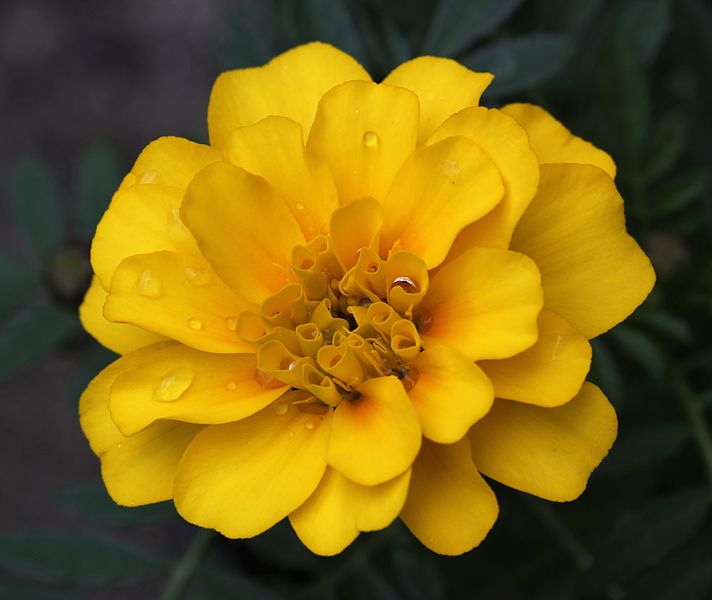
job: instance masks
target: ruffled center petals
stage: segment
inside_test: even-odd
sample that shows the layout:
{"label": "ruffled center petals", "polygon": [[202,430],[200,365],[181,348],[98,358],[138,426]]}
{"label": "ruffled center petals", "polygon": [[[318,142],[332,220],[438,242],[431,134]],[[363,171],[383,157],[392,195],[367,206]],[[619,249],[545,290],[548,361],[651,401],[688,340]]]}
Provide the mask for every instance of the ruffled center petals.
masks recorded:
{"label": "ruffled center petals", "polygon": [[362,248],[371,248],[376,251],[378,250],[378,238],[383,222],[383,206],[373,198],[363,198],[352,202],[336,210],[331,217],[330,232],[334,253],[342,266],[346,270],[350,269],[357,263]]}
{"label": "ruffled center petals", "polygon": [[417,94],[420,104],[420,122],[418,143],[422,144],[438,126],[451,115],[469,106],[477,105],[482,94],[495,77],[489,73],[481,73],[472,71],[452,59],[428,56],[424,56],[413,59],[398,66],[384,79],[383,83],[411,90]]}
{"label": "ruffled center petals", "polygon": [[420,353],[409,365],[406,380],[412,387],[408,390],[408,394],[418,414],[425,437],[439,443],[446,444],[455,442],[463,437],[472,424],[481,418],[489,411],[494,398],[492,385],[481,369],[468,358],[456,350],[447,346],[435,346]]}
{"label": "ruffled center petals", "polygon": [[554,311],[590,339],[604,332],[626,318],[647,296],[655,282],[655,274],[649,260],[633,238],[626,232],[623,201],[610,177],[598,168],[589,165],[551,164],[542,166],[539,191],[515,229],[511,245],[512,249],[524,253],[535,261],[541,272],[546,307]]}
{"label": "ruffled center petals", "polygon": [[308,141],[307,147],[328,164],[334,178],[341,204],[345,204],[357,198],[370,197],[383,201],[399,168],[415,148],[418,134],[419,108],[417,96],[409,90],[386,85],[360,81],[351,81],[336,87],[325,94],[321,100]]}
{"label": "ruffled center petals", "polygon": [[304,147],[302,127],[296,122],[284,117],[270,116],[253,125],[236,129],[229,137],[222,151],[227,161],[265,179],[280,192],[307,240],[325,231],[330,215],[338,206],[337,192],[329,168]]}
{"label": "ruffled center petals", "polygon": [[540,314],[538,323],[539,337],[537,341],[532,347],[517,355],[507,359],[488,361],[479,361],[479,365],[493,383],[496,397],[549,407],[562,405],[574,397],[581,387],[589,370],[591,361],[591,347],[586,338],[563,319],[545,308]]}
{"label": "ruffled center petals", "polygon": [[463,136],[473,141],[496,165],[504,186],[504,196],[493,210],[461,231],[450,250],[448,258],[453,259],[471,247],[494,247],[507,248],[516,224],[536,193],[539,179],[539,164],[525,131],[513,118],[498,110],[481,107],[471,107],[452,115],[427,141],[430,145],[452,136]]}
{"label": "ruffled center petals", "polygon": [[247,300],[258,303],[282,288],[292,277],[290,267],[292,249],[305,241],[301,230],[281,196],[263,179],[232,165],[217,162],[199,173],[189,187],[181,209],[181,217],[195,237],[203,254],[215,270],[230,287]]}
{"label": "ruffled center petals", "polygon": [[495,495],[479,474],[471,458],[469,442],[466,437],[455,444],[441,445],[425,441],[413,468],[408,497],[400,517],[414,535],[428,548],[440,554],[449,555],[459,555],[479,545],[495,523],[499,510]]}
{"label": "ruffled center petals", "polygon": [[473,248],[442,267],[431,280],[428,293],[416,312],[415,320],[420,323],[421,336],[427,346],[448,345],[460,351],[472,360],[503,358],[513,356],[533,345],[537,339],[537,317],[544,303],[539,272],[535,263],[523,254],[492,248]]}
{"label": "ruffled center petals", "polygon": [[204,260],[185,255],[168,252],[157,252],[151,254],[132,256],[124,260],[116,270],[104,309],[105,318],[113,322],[129,323],[207,352],[224,353],[254,352],[254,348],[242,340],[236,332],[239,315],[248,310],[256,310],[255,306],[244,301],[227,287]]}
{"label": "ruffled center petals", "polygon": [[384,202],[384,223],[381,241],[381,247],[384,252],[395,246],[421,257],[430,268],[437,266],[446,256],[454,239],[463,228],[492,210],[501,199],[504,191],[503,184],[496,166],[473,142],[463,137],[452,137],[433,145],[418,148],[401,168]]}
{"label": "ruffled center petals", "polygon": [[[173,484],[179,461],[186,447],[203,427],[199,425],[169,421],[159,422],[130,437],[123,436],[112,420],[108,408],[110,390],[117,377],[122,373],[125,357],[113,363],[94,378],[82,395],[79,404],[80,424],[93,452],[100,458],[102,476],[108,492],[115,502],[125,506],[136,506],[168,500],[172,497]],[[132,361],[140,361],[151,355],[155,348],[149,347],[130,355]]]}
{"label": "ruffled center petals", "polygon": [[591,472],[599,465],[610,449],[617,435],[617,420],[615,411],[601,391],[593,384],[585,383],[576,397],[561,407],[546,408],[498,399],[486,417],[474,425],[469,434],[474,460],[482,473],[508,486],[549,500],[561,502],[576,499],[584,490]]}
{"label": "ruffled center petals", "polygon": [[276,57],[263,67],[233,70],[221,74],[216,81],[211,94],[208,109],[208,125],[211,145],[221,147],[230,133],[238,127],[251,125],[270,115],[284,116],[298,122],[306,134],[310,130],[320,98],[333,87],[346,81],[357,80],[370,81],[370,76],[351,56],[327,44],[316,42],[294,48]]}
{"label": "ruffled center petals", "polygon": [[418,416],[400,381],[393,376],[368,379],[356,388],[357,399],[342,401],[334,411],[334,420],[327,455],[328,464],[351,480],[362,485],[371,486],[385,482],[406,471],[411,465],[420,448],[422,434]]}
{"label": "ruffled center petals", "polygon": [[297,509],[315,490],[326,469],[325,455],[333,413],[329,410],[320,414],[300,410],[298,405],[285,398],[250,417],[234,423],[210,426],[196,436],[181,460],[174,488],[174,499],[178,512],[187,520],[201,527],[215,529],[230,538],[249,538],[263,532]]}
{"label": "ruffled center petals", "polygon": [[410,470],[390,481],[374,486],[365,486],[354,483],[333,469],[327,468],[323,478],[314,493],[305,503],[289,516],[292,526],[300,539],[312,552],[324,556],[332,556],[341,552],[363,531],[373,531],[385,528],[398,516],[406,499],[410,477]]}
{"label": "ruffled center petals", "polygon": [[156,347],[154,352],[138,361],[127,359],[124,369],[112,386],[109,405],[112,418],[124,435],[133,435],[159,419],[166,419],[205,424],[217,424],[240,420],[257,412],[275,400],[287,390],[288,386],[261,376],[257,370],[257,360],[254,354],[221,355],[204,353],[179,344]]}

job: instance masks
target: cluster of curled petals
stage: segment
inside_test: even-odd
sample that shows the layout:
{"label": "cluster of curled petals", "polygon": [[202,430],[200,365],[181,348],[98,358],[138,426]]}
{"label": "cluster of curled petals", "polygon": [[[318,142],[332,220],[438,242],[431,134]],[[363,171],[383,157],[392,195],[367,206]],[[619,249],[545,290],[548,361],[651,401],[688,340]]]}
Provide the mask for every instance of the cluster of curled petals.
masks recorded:
{"label": "cluster of curled petals", "polygon": [[422,543],[440,554],[460,554],[479,544],[497,520],[498,502],[483,476],[554,502],[575,499],[614,441],[617,415],[598,387],[585,382],[592,356],[589,340],[621,321],[643,301],[655,281],[648,259],[626,232],[622,201],[614,184],[615,166],[607,154],[572,134],[541,108],[516,103],[497,110],[477,106],[492,75],[473,72],[448,59],[424,57],[404,63],[377,85],[354,59],[327,45],[311,44],[290,50],[263,67],[223,73],[214,86],[208,113],[210,145],[163,137],[146,147],[120,186],[98,227],[91,251],[95,277],[81,309],[82,323],[99,341],[122,356],[95,378],[80,400],[81,424],[100,463],[108,491],[118,503],[131,506],[171,499],[185,520],[235,538],[253,537],[288,517],[299,538],[316,554],[338,554],[362,532],[383,529],[399,516]]}

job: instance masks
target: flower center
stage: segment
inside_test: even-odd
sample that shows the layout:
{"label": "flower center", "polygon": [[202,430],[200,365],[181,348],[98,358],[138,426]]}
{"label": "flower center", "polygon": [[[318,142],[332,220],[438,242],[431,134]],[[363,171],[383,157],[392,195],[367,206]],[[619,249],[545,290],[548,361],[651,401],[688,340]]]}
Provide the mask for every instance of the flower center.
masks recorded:
{"label": "flower center", "polygon": [[431,323],[427,314],[418,308],[428,288],[428,275],[425,262],[409,252],[394,249],[385,260],[372,247],[362,247],[355,250],[353,266],[347,265],[338,257],[328,236],[320,235],[307,244],[293,248],[290,281],[277,293],[263,301],[259,313],[247,312],[240,317],[236,329],[242,339],[256,346],[259,373],[265,386],[287,384],[295,391],[306,392],[304,402],[333,406],[344,400],[356,401],[359,396],[358,387],[365,379],[393,375],[401,379],[407,391],[417,382],[418,373],[410,363],[422,350],[421,334]]}

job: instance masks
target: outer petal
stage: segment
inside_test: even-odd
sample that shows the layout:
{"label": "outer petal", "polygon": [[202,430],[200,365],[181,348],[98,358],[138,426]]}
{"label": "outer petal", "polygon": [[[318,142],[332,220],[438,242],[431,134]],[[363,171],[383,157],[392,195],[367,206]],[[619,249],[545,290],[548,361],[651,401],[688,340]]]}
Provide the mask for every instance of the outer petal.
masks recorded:
{"label": "outer petal", "polygon": [[252,354],[222,355],[204,353],[179,344],[156,347],[154,352],[138,361],[126,356],[123,373],[119,375],[111,390],[109,405],[112,419],[124,435],[133,435],[161,418],[204,424],[217,424],[240,420],[257,412],[275,400],[287,390],[289,386],[264,386],[258,377],[256,356]]}
{"label": "outer petal", "polygon": [[600,168],[614,178],[616,174],[616,166],[609,154],[599,149],[589,142],[573,134],[562,124],[542,108],[536,105],[515,103],[504,106],[501,110],[510,115],[526,130],[534,150],[541,164],[556,163],[573,163],[594,165]]}
{"label": "outer petal", "polygon": [[331,556],[337,554],[347,547],[358,535],[361,531],[372,531],[385,528],[397,517],[406,499],[410,477],[410,470],[390,481],[371,487],[359,485],[351,481],[333,469],[327,468],[322,480],[312,496],[288,518],[299,538],[311,551],[323,556]]}
{"label": "outer petal", "polygon": [[617,418],[614,410],[601,391],[593,384],[585,383],[578,395],[565,405],[553,408],[538,407],[498,399],[489,414],[472,428],[469,435],[474,459],[482,473],[508,486],[554,501],[570,501],[579,496],[585,488],[589,476],[607,454],[617,435]]}
{"label": "outer petal", "polygon": [[80,321],[85,329],[104,346],[119,354],[124,354],[166,339],[162,336],[135,326],[121,323],[113,323],[105,319],[103,310],[108,294],[103,288],[98,278],[95,275],[79,309]]}
{"label": "outer petal", "polygon": [[361,248],[371,246],[371,242],[380,232],[383,221],[383,208],[381,204],[372,198],[362,198],[336,210],[331,218],[330,231],[334,252],[342,266],[348,270],[357,263]]}
{"label": "outer petal", "polygon": [[342,401],[335,410],[332,432],[327,455],[328,464],[351,480],[362,485],[373,486],[389,480],[406,471],[411,465],[420,447],[422,437],[418,416],[400,382],[395,376],[368,379],[356,389],[361,395],[356,401]]}
{"label": "outer petal", "polygon": [[414,466],[408,498],[400,516],[413,534],[429,549],[444,555],[458,555],[468,551],[480,544],[492,527],[498,516],[498,505],[495,495],[479,474],[472,461],[468,440],[465,438],[455,444],[441,445],[425,441]]}
{"label": "outer petal", "polygon": [[351,81],[336,87],[322,97],[309,137],[307,146],[327,163],[333,175],[341,203],[345,204],[354,199],[368,197],[383,201],[399,168],[415,147],[418,133],[419,108],[417,96],[408,90],[371,82]]}
{"label": "outer petal", "polygon": [[481,361],[479,365],[494,385],[494,392],[497,397],[547,407],[562,405],[574,397],[581,387],[590,368],[591,356],[591,348],[586,338],[563,319],[551,311],[545,309],[540,313],[538,322],[539,338],[532,347],[511,358],[501,360]]}
{"label": "outer petal", "polygon": [[254,348],[240,339],[235,332],[237,318],[243,311],[256,308],[237,296],[218,278],[206,262],[184,255],[167,252],[157,252],[152,254],[132,256],[124,260],[116,271],[112,283],[111,291],[104,308],[104,316],[111,321],[129,323],[182,342],[192,347],[209,352],[226,353],[253,352]]}
{"label": "outer petal", "polygon": [[332,410],[321,416],[299,411],[295,405],[286,404],[287,412],[269,407],[251,417],[231,424],[210,426],[198,435],[187,450],[180,464],[174,490],[175,503],[178,511],[185,519],[201,527],[212,528],[231,538],[243,538],[255,536],[277,523],[301,505],[312,493],[317,486],[326,468],[325,455],[331,422]]}
{"label": "outer petal", "polygon": [[244,298],[257,303],[282,288],[289,280],[292,247],[305,241],[297,223],[281,197],[263,179],[232,165],[218,163],[203,170],[190,184],[180,215],[197,240],[203,254],[226,283]]}
{"label": "outer petal", "polygon": [[443,344],[453,346],[472,360],[491,358],[505,358],[516,354],[533,345],[537,338],[537,317],[543,302],[539,273],[533,261],[524,255],[496,248],[473,248],[442,267],[431,280],[429,290],[419,310],[432,321],[420,332],[426,348]]}
{"label": "outer petal", "polygon": [[313,153],[305,150],[302,127],[296,122],[284,117],[270,116],[251,126],[238,128],[229,137],[223,149],[224,155],[228,161],[264,178],[281,193],[307,240],[326,230],[330,215],[339,206],[336,190],[329,168],[315,157]]}
{"label": "outer petal", "polygon": [[429,268],[436,266],[445,258],[455,237],[466,226],[489,212],[501,199],[504,191],[501,178],[495,164],[471,141],[462,137],[452,137],[430,146],[418,148],[400,169],[391,189],[384,202],[384,222],[380,247],[385,251],[395,246],[411,252],[425,261]]}
{"label": "outer petal", "polygon": [[[80,423],[93,451],[101,460],[102,476],[108,491],[114,501],[121,505],[134,506],[162,501],[172,498],[173,482],[179,461],[186,447],[202,427],[197,425],[167,421],[154,424],[140,433],[130,437],[123,436],[111,420],[108,408],[110,387],[122,370],[120,359],[102,371],[89,385],[81,397],[79,407]],[[134,354],[140,358],[153,350],[149,347]]]}
{"label": "outer petal", "polygon": [[427,56],[422,56],[401,64],[386,77],[383,83],[412,90],[417,94],[420,104],[420,124],[418,142],[423,143],[435,129],[451,115],[466,107],[477,105],[482,94],[494,78],[493,74],[473,72],[452,59]]}
{"label": "outer petal", "polygon": [[416,380],[414,387],[407,392],[419,416],[424,436],[436,442],[444,444],[452,443],[462,438],[470,427],[488,412],[494,399],[492,384],[480,368],[469,359],[456,350],[447,346],[439,346],[422,351],[410,364],[409,378]]}
{"label": "outer petal", "polygon": [[500,173],[504,187],[504,195],[500,203],[487,215],[466,227],[457,237],[449,253],[449,258],[454,258],[470,247],[507,247],[516,224],[536,193],[539,179],[539,163],[532,149],[527,135],[514,119],[498,110],[481,107],[472,107],[455,114],[439,127],[427,142],[433,143],[454,135],[466,137],[476,143],[485,154],[493,161]]}
{"label": "outer petal", "polygon": [[319,100],[328,90],[343,82],[353,80],[370,80],[370,76],[352,57],[329,45],[316,42],[294,48],[276,57],[263,67],[235,70],[223,73],[218,78],[213,88],[208,109],[208,125],[211,144],[220,147],[232,131],[238,127],[253,124],[270,115],[286,116],[300,123],[307,134],[310,130]]}
{"label": "outer petal", "polygon": [[510,247],[533,258],[541,271],[546,305],[589,338],[599,335],[625,318],[646,298],[654,283],[655,275],[648,259],[631,236],[626,233],[622,199],[610,177],[596,167],[581,165],[543,165],[539,192],[517,226]]}

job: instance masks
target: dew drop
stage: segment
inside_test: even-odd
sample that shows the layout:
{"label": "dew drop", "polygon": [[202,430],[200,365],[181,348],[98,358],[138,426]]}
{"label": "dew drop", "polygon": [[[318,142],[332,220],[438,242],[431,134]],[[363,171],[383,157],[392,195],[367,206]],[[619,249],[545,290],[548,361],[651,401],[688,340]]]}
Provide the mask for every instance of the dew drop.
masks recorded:
{"label": "dew drop", "polygon": [[185,267],[185,277],[191,284],[197,287],[207,286],[211,280],[208,270],[202,267]]}
{"label": "dew drop", "polygon": [[236,331],[238,323],[238,317],[234,316],[230,316],[225,318],[224,323],[225,327],[230,331]]}
{"label": "dew drop", "polygon": [[147,297],[154,298],[160,297],[162,293],[162,285],[160,280],[153,275],[151,270],[144,270],[137,281],[137,286],[140,294]]}
{"label": "dew drop", "polygon": [[364,145],[368,148],[374,149],[378,147],[379,141],[378,135],[372,131],[368,131],[363,134],[362,141]]}
{"label": "dew drop", "polygon": [[441,170],[443,174],[449,177],[454,180],[456,178],[461,174],[461,172],[456,161],[447,159],[442,161],[441,166]]}
{"label": "dew drop", "polygon": [[237,389],[237,383],[233,381],[226,384],[226,388],[231,391],[233,391]]}
{"label": "dew drop", "polygon": [[391,287],[399,287],[407,293],[412,293],[414,294],[420,292],[420,288],[418,284],[411,278],[407,276],[399,276],[394,278],[391,284]]}
{"label": "dew drop", "polygon": [[305,206],[302,202],[298,202],[295,204],[295,208],[299,211],[303,211],[305,210]]}
{"label": "dew drop", "polygon": [[289,405],[284,401],[278,401],[273,405],[273,409],[276,414],[280,416],[284,415],[288,412],[289,408]]}
{"label": "dew drop", "polygon": [[165,375],[156,386],[154,390],[154,399],[159,402],[172,402],[178,400],[193,382],[194,376],[193,372],[184,368],[176,368]]}
{"label": "dew drop", "polygon": [[196,318],[190,318],[187,320],[187,324],[190,329],[198,331],[203,329],[203,325],[202,321]]}
{"label": "dew drop", "polygon": [[158,173],[150,171],[152,172],[144,172],[138,179],[138,184],[148,184],[156,182],[158,178]]}
{"label": "dew drop", "polygon": [[167,231],[170,238],[175,241],[184,241],[189,238],[189,234],[182,222],[180,218],[180,212],[179,208],[175,207],[171,209],[171,210],[168,216]]}
{"label": "dew drop", "polygon": [[304,420],[303,426],[305,430],[313,430],[315,426],[313,421],[307,420],[305,422]]}

